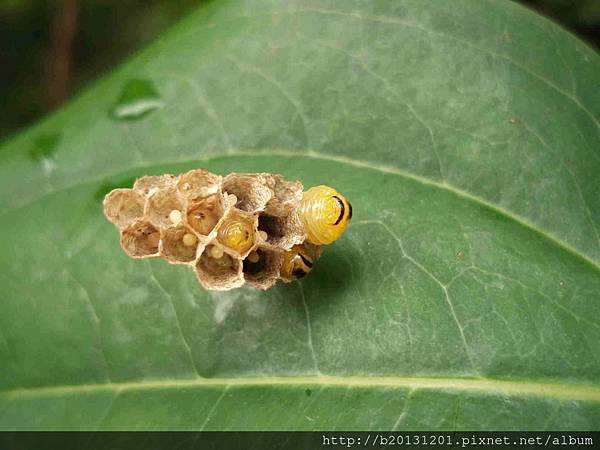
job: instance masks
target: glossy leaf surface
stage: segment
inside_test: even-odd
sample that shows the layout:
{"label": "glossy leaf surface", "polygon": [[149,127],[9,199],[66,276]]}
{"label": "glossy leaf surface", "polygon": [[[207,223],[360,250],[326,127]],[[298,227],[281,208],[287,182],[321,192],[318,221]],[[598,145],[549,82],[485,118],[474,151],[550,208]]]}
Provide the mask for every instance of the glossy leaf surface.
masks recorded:
{"label": "glossy leaf surface", "polygon": [[[290,429],[597,429],[600,422],[600,89],[600,58],[590,48],[547,21],[510,2],[410,0],[369,2],[212,2],[63,109],[0,148],[0,429]],[[120,250],[116,229],[102,216],[101,199],[112,187],[129,186],[137,176],[181,171],[202,166],[216,172],[277,171],[308,186],[328,183],[350,198],[355,219],[342,239],[326,249],[309,278],[263,292],[249,289],[220,293],[204,292],[188,269],[157,261],[133,261]]]}

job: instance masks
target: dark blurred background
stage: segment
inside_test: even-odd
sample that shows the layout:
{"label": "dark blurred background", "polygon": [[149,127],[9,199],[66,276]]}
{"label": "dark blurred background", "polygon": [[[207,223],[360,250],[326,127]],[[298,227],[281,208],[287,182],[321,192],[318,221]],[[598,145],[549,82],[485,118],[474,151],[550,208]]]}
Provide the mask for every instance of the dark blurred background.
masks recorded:
{"label": "dark blurred background", "polygon": [[[204,0],[0,0],[0,113],[0,140],[26,126],[62,103],[85,84],[106,72],[130,54],[144,45]],[[555,20],[597,49],[600,47],[600,0],[520,0],[523,4]]]}

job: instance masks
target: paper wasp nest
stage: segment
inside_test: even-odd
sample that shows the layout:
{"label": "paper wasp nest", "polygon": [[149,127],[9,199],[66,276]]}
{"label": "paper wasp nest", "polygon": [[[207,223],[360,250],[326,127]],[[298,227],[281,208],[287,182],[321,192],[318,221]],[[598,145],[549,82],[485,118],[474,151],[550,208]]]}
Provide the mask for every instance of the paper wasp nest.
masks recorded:
{"label": "paper wasp nest", "polygon": [[246,284],[266,290],[279,280],[291,281],[294,277],[282,275],[281,269],[286,254],[294,245],[302,244],[311,250],[314,260],[321,254],[318,246],[305,243],[306,234],[298,213],[298,207],[303,197],[303,185],[297,181],[285,181],[281,175],[265,173],[233,173],[223,177],[199,168],[179,175],[145,176],[137,180],[132,189],[116,189],[107,194],[103,203],[105,216],[119,229],[122,249],[132,258],[164,257],[170,263],[188,265],[193,269],[200,283],[208,290],[229,290]]}

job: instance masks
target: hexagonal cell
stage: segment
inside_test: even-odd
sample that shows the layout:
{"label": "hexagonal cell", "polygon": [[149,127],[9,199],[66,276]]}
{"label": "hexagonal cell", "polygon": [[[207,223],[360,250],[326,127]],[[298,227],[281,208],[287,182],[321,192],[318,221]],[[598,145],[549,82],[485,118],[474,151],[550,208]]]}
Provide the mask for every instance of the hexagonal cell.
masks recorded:
{"label": "hexagonal cell", "polygon": [[189,226],[200,235],[208,236],[213,230],[224,213],[224,202],[221,194],[217,194],[204,198],[197,198],[189,201],[187,206],[186,221]]}
{"label": "hexagonal cell", "polygon": [[175,183],[176,179],[175,175],[169,174],[154,176],[144,176],[136,180],[132,189],[136,190],[144,195],[151,195],[157,191],[164,189],[171,186]]}
{"label": "hexagonal cell", "polygon": [[121,232],[121,246],[128,255],[134,258],[142,258],[152,256],[158,256],[160,237],[160,231],[150,223],[143,220],[138,220],[130,225]]}
{"label": "hexagonal cell", "polygon": [[265,232],[267,236],[266,243],[270,246],[285,249],[290,249],[293,245],[302,243],[305,238],[304,229],[297,214],[293,210],[289,215],[281,217],[273,216],[266,213],[261,213],[258,218],[258,230]]}
{"label": "hexagonal cell", "polygon": [[176,263],[180,263],[184,264],[193,261],[196,257],[196,253],[200,242],[197,236],[187,226],[180,225],[176,227],[163,230],[161,232],[160,254],[166,258],[169,262]]}
{"label": "hexagonal cell", "polygon": [[219,258],[215,258],[211,256],[211,245],[204,250],[194,267],[194,270],[200,283],[207,289],[212,290],[227,290],[241,286],[245,283],[242,273],[242,262],[225,253]]}
{"label": "hexagonal cell", "polygon": [[219,224],[217,228],[217,241],[221,244],[231,253],[237,257],[245,257],[255,245],[258,239],[257,232],[257,215],[251,214],[232,208]]}
{"label": "hexagonal cell", "polygon": [[103,203],[103,208],[105,216],[115,225],[121,229],[131,224],[137,219],[142,217],[145,199],[140,193],[131,189],[115,189],[105,196]]}
{"label": "hexagonal cell", "polygon": [[262,210],[274,194],[265,184],[265,180],[262,174],[239,174],[233,173],[224,178],[222,186],[222,190],[237,197],[236,208],[249,212],[257,212]]}
{"label": "hexagonal cell", "polygon": [[174,214],[170,214],[174,211],[182,212],[184,208],[183,203],[179,197],[175,188],[168,188],[154,192],[148,199],[145,209],[145,217],[153,224],[158,227],[171,227],[179,223],[173,221]]}
{"label": "hexagonal cell", "polygon": [[[297,279],[302,268],[304,274],[310,272],[310,266],[301,256],[310,261],[319,257],[319,248],[305,243],[306,235],[297,210],[303,198],[303,185],[298,181],[286,181],[282,175],[265,173],[233,173],[223,177],[211,173],[204,169],[195,169],[179,175],[144,176],[135,181],[133,189],[118,189],[108,194],[104,201],[104,213],[121,231],[121,244],[125,252],[133,258],[162,256],[172,263],[192,266],[200,283],[208,290],[227,290],[242,286],[245,282],[254,287],[267,289],[279,280],[290,281]],[[285,275],[282,268],[287,263]]]}
{"label": "hexagonal cell", "polygon": [[287,215],[293,209],[297,207],[302,199],[303,191],[303,186],[301,182],[297,181],[286,181],[282,175],[276,174],[267,178],[267,184],[274,194],[267,204],[265,210],[269,215],[280,216]]}
{"label": "hexagonal cell", "polygon": [[279,276],[279,271],[281,264],[281,258],[282,256],[281,251],[260,247],[248,255],[243,261],[243,271],[245,280],[252,286],[262,289],[267,289],[275,284]]}
{"label": "hexagonal cell", "polygon": [[222,177],[213,174],[204,169],[197,169],[181,174],[178,179],[177,188],[181,194],[187,197],[196,199],[208,197],[218,193]]}

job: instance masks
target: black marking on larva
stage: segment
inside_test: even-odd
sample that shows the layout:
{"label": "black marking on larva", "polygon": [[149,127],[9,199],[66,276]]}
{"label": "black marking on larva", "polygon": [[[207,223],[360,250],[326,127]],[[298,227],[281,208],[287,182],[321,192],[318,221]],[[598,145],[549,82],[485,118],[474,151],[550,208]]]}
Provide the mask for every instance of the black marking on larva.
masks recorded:
{"label": "black marking on larva", "polygon": [[350,220],[352,217],[352,206],[350,202],[348,200],[347,202],[349,210],[348,216],[347,220]]}
{"label": "black marking on larva", "polygon": [[293,276],[298,279],[305,277],[308,274],[304,270],[300,268],[296,268],[292,273]]}
{"label": "black marking on larva", "polygon": [[334,195],[333,198],[334,198],[339,202],[341,209],[340,214],[336,221],[335,221],[333,225],[338,225],[343,218],[343,217],[345,213],[345,207],[344,203],[338,196]]}
{"label": "black marking on larva", "polygon": [[303,255],[300,253],[298,253],[298,254],[304,263],[307,267],[311,268],[313,267],[313,263]]}

